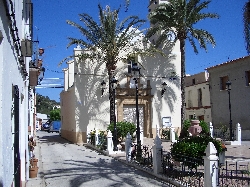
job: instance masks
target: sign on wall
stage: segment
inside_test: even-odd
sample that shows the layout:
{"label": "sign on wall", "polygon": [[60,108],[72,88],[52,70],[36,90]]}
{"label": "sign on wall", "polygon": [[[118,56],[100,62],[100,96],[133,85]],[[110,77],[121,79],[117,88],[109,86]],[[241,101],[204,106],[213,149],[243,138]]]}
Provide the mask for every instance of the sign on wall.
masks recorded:
{"label": "sign on wall", "polygon": [[171,117],[169,116],[167,117],[163,117],[162,120],[163,124],[163,128],[167,128],[172,126],[171,121]]}

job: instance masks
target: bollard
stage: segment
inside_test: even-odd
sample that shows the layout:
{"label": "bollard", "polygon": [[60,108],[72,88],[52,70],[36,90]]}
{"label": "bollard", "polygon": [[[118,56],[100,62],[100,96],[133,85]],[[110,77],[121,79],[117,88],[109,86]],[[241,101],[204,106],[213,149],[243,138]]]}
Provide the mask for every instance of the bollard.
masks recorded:
{"label": "bollard", "polygon": [[217,186],[218,172],[218,156],[216,156],[217,151],[213,143],[211,142],[210,141],[205,151],[206,155],[206,156],[203,157],[204,161],[204,181],[205,187],[215,187]]}
{"label": "bollard", "polygon": [[175,132],[175,128],[174,127],[170,127],[170,140],[172,143],[176,142]]}
{"label": "bollard", "polygon": [[132,142],[132,138],[129,132],[128,132],[126,137],[125,146],[126,161],[128,162],[131,161],[131,153],[132,147],[131,149]]}
{"label": "bollard", "polygon": [[212,122],[209,122],[209,129],[210,135],[213,139],[213,127]]}
{"label": "bollard", "polygon": [[143,129],[140,125],[140,135],[141,145],[143,145],[143,136],[144,138],[143,133]]}
{"label": "bollard", "polygon": [[113,137],[111,132],[109,129],[107,136],[107,149],[108,153],[114,152],[113,151],[113,144],[112,137]]}
{"label": "bollard", "polygon": [[97,146],[99,143],[98,130],[99,129],[96,129],[95,138],[95,144],[93,145]]}
{"label": "bollard", "polygon": [[241,127],[239,123],[237,123],[236,126],[236,140],[238,143],[238,145],[241,145]]}
{"label": "bollard", "polygon": [[154,141],[154,144],[152,148],[153,150],[153,168],[154,174],[160,174],[158,173],[162,172],[162,165],[161,154],[163,145],[162,147],[161,143],[162,145],[162,142],[159,137],[158,135],[157,135]]}

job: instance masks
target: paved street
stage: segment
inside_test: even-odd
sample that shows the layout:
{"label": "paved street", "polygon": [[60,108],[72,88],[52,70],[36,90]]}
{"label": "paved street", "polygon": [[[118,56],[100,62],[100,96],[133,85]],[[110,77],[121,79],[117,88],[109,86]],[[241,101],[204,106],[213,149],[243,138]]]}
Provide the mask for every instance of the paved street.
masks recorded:
{"label": "paved street", "polygon": [[83,146],[79,146],[71,143],[62,138],[56,133],[49,133],[41,131],[37,133],[38,138],[37,139],[38,144],[35,149],[36,158],[39,158],[39,169],[38,177],[30,179],[27,184],[27,187],[35,186],[34,187],[44,186],[51,187],[72,187],[95,186],[105,187],[112,186],[131,186],[135,187],[140,186],[150,187],[157,186],[169,186],[161,181],[156,179],[145,173],[132,167],[126,165],[110,157],[102,155],[90,149],[88,149]]}

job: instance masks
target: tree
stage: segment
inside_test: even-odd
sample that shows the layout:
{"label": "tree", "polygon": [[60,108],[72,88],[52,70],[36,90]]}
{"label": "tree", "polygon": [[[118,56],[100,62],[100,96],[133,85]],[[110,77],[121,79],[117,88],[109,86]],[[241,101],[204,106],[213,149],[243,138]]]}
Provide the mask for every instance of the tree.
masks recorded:
{"label": "tree", "polygon": [[49,115],[51,110],[52,110],[53,106],[56,106],[60,105],[60,102],[56,102],[55,100],[49,100],[51,99],[47,96],[40,95],[39,93],[36,93],[36,108],[38,113],[46,114]]}
{"label": "tree", "polygon": [[181,63],[181,118],[182,124],[184,123],[185,113],[185,41],[188,40],[193,48],[195,53],[198,54],[195,39],[197,40],[201,48],[207,50],[207,44],[210,43],[214,48],[215,44],[215,41],[212,35],[208,32],[202,29],[197,29],[193,26],[200,21],[209,18],[219,18],[218,14],[210,13],[202,13],[203,10],[208,7],[210,1],[192,0],[169,0],[168,3],[161,4],[154,10],[149,14],[150,21],[153,26],[149,29],[146,35],[149,38],[156,34],[159,34],[159,36],[155,42],[156,46],[159,46],[164,43],[167,42],[169,37],[174,37],[174,43],[178,40],[180,41]]}
{"label": "tree", "polygon": [[247,53],[250,54],[250,1],[246,2],[248,3],[245,3],[243,10],[243,14],[244,30],[245,40]]}
{"label": "tree", "polygon": [[54,121],[61,120],[60,109],[55,109],[51,111],[50,112],[50,121]]}
{"label": "tree", "polygon": [[[89,15],[85,13],[79,14],[80,20],[83,24],[83,26],[72,21],[67,20],[68,24],[77,28],[82,33],[83,37],[80,39],[69,37],[70,43],[69,41],[68,47],[75,44],[80,46],[84,49],[88,50],[88,53],[84,52],[80,55],[76,56],[83,61],[89,58],[94,63],[98,61],[105,64],[108,71],[109,79],[110,107],[110,123],[114,122],[113,110],[114,103],[113,100],[113,96],[111,90],[111,79],[113,78],[116,67],[117,62],[121,60],[125,61],[128,57],[139,55],[151,55],[158,50],[152,47],[142,48],[138,48],[139,43],[143,42],[140,40],[134,40],[135,38],[139,38],[142,36],[142,32],[138,29],[146,22],[137,16],[129,16],[119,23],[118,24],[118,20],[119,9],[112,11],[108,5],[104,11],[100,4],[98,5],[99,13],[99,22],[97,22]],[[68,57],[61,62],[61,63],[68,60],[73,57]]]}

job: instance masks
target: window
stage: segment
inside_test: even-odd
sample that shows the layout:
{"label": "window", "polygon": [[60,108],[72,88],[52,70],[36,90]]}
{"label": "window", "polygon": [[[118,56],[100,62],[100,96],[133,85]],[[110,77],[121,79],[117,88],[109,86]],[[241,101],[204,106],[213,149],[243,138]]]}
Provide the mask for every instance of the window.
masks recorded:
{"label": "window", "polygon": [[245,71],[245,72],[246,86],[250,86],[250,69],[249,71]]}
{"label": "window", "polygon": [[188,93],[188,108],[194,107],[193,106],[192,101],[191,97],[192,99],[192,90],[189,90]]}
{"label": "window", "polygon": [[202,92],[201,88],[199,89],[198,90],[198,107],[202,107]]}
{"label": "window", "polygon": [[195,79],[192,79],[192,84],[195,85]]}
{"label": "window", "polygon": [[229,79],[228,76],[223,76],[225,77],[220,77],[220,90],[226,90],[227,88],[226,83]]}
{"label": "window", "polygon": [[200,121],[204,121],[204,115],[200,115],[202,116],[198,116],[198,118]]}
{"label": "window", "polygon": [[194,116],[193,115],[189,115],[189,119],[192,120]]}
{"label": "window", "polygon": [[133,73],[131,72],[133,67],[136,66],[137,66],[137,64],[135,60],[135,57],[131,57],[127,59],[128,70],[128,74],[129,74]]}

